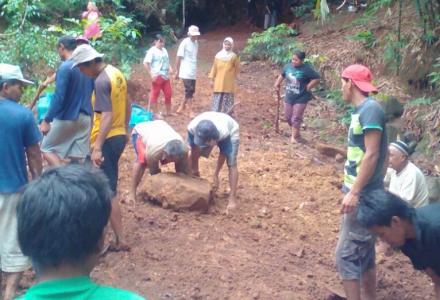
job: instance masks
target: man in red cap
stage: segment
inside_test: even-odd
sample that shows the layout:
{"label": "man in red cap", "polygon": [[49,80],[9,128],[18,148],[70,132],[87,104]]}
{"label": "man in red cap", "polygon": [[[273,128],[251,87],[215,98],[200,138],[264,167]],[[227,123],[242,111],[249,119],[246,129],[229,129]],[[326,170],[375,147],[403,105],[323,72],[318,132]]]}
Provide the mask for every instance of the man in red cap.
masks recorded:
{"label": "man in red cap", "polygon": [[366,300],[376,299],[375,244],[375,236],[357,222],[356,217],[358,203],[360,194],[367,194],[371,191],[383,188],[383,180],[387,154],[387,141],[385,129],[385,114],[380,104],[368,95],[373,92],[377,92],[377,88],[372,85],[372,76],[370,70],[362,65],[355,64],[348,67],[342,72],[342,87],[343,99],[355,107],[349,129],[347,159],[344,170],[344,180],[343,191],[345,195],[342,202],[342,221],[336,253],[336,260],[338,271],[342,279],[345,292],[348,300],[360,300],[362,295],[362,299]]}

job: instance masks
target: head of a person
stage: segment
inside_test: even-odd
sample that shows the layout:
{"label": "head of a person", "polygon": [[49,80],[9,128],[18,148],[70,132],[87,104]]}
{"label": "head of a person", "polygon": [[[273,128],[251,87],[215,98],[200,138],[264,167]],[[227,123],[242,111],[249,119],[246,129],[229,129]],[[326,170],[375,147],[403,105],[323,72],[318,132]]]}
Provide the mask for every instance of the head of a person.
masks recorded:
{"label": "head of a person", "polygon": [[165,39],[161,34],[157,34],[154,39],[154,46],[157,48],[162,49],[164,47],[165,43]]}
{"label": "head of a person", "polygon": [[342,86],[341,88],[343,96],[344,101],[348,102],[352,102],[356,96],[368,97],[370,93],[377,92],[377,88],[372,84],[372,74],[368,67],[360,64],[353,64],[343,70],[341,77]]}
{"label": "head of a person", "polygon": [[201,120],[197,125],[195,129],[194,140],[194,142],[197,146],[202,147],[214,146],[218,141],[220,137],[220,134],[218,130],[213,122],[209,120]]}
{"label": "head of a person", "polygon": [[199,27],[194,25],[190,25],[188,29],[188,33],[187,33],[190,38],[194,41],[198,40],[198,39],[200,35]]}
{"label": "head of a person", "polygon": [[164,148],[163,155],[162,159],[169,162],[176,162],[183,158],[186,152],[185,145],[183,141],[179,140],[175,139],[177,140],[172,140],[166,143]]}
{"label": "head of a person", "polygon": [[82,35],[81,35],[77,37],[76,40],[77,47],[81,45],[89,45],[90,43],[87,37],[86,37]]}
{"label": "head of a person", "polygon": [[90,77],[97,77],[101,73],[103,65],[103,58],[104,54],[102,54],[95,50],[92,46],[88,45],[82,45],[77,47],[70,58],[70,59],[74,61],[74,66],[77,66],[81,72]]}
{"label": "head of a person", "polygon": [[12,100],[18,102],[23,94],[23,87],[27,84],[33,84],[33,82],[28,80],[24,79],[23,75],[19,66],[12,65],[8,64],[0,64],[0,97]]}
{"label": "head of a person", "polygon": [[59,39],[57,45],[57,50],[60,57],[63,61],[68,59],[76,48],[77,46],[77,39],[71,36],[64,36]]}
{"label": "head of a person", "polygon": [[389,148],[389,167],[395,170],[395,171],[399,172],[407,165],[409,158],[412,153],[412,149],[410,147],[406,142],[399,140],[398,141],[392,142],[390,143]]}
{"label": "head of a person", "polygon": [[228,52],[233,50],[233,47],[234,43],[232,38],[231,37],[227,37],[223,42],[223,49],[227,51],[228,51]]}
{"label": "head of a person", "polygon": [[408,237],[409,227],[411,226],[412,218],[416,210],[406,202],[390,192],[381,189],[379,190],[374,190],[368,193],[362,194],[359,203],[357,218],[360,224],[375,234],[384,241],[394,248],[398,248],[404,245]]}
{"label": "head of a person", "polygon": [[70,165],[47,170],[42,176],[28,184],[22,194],[17,209],[18,235],[19,243],[23,253],[30,257],[38,274],[59,269],[64,266],[72,266],[82,270],[86,273],[92,270],[98,258],[103,246],[104,229],[108,222],[111,210],[111,200],[112,194],[105,176],[100,170],[78,165]]}
{"label": "head of a person", "polygon": [[303,64],[306,57],[306,55],[304,51],[299,50],[295,50],[293,53],[291,63],[292,61],[293,66],[297,67],[302,65]]}
{"label": "head of a person", "polygon": [[89,1],[87,5],[87,10],[90,11],[98,11],[98,9],[96,5],[93,1]]}

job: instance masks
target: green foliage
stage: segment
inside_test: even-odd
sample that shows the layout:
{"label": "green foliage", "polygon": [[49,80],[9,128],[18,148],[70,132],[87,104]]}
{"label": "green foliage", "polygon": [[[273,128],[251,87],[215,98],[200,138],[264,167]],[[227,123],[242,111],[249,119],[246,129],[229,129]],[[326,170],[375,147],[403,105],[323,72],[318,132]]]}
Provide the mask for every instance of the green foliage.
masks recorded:
{"label": "green foliage", "polygon": [[354,109],[353,107],[345,102],[342,97],[342,91],[338,89],[339,90],[330,90],[325,97],[325,98],[329,100],[332,105],[336,107],[337,110],[340,117],[339,118],[340,123],[341,123],[347,126],[350,124],[351,120],[351,114],[353,113]]}
{"label": "green foliage", "polygon": [[436,62],[433,67],[434,67],[434,71],[429,74],[430,81],[431,83],[436,85],[440,85],[440,57],[438,57],[437,59],[436,57]]}
{"label": "green foliage", "polygon": [[265,60],[267,59],[279,65],[282,65],[290,61],[294,50],[303,48],[302,44],[296,41],[294,35],[296,32],[285,24],[281,24],[275,27],[272,27],[261,33],[253,33],[251,37],[247,41],[246,47],[243,52],[244,55],[249,57],[254,60]]}
{"label": "green foliage", "polygon": [[390,33],[385,36],[385,44],[383,50],[383,55],[382,59],[387,69],[392,72],[396,72],[401,63],[402,57],[400,51],[406,43],[406,39],[402,39],[399,43],[396,33]]}
{"label": "green foliage", "polygon": [[411,107],[412,106],[426,105],[430,105],[433,104],[434,100],[432,98],[426,97],[421,97],[419,98],[418,98],[411,100],[407,103],[407,106]]}
{"label": "green foliage", "polygon": [[354,35],[348,36],[348,39],[357,41],[361,42],[366,49],[370,49],[374,48],[377,44],[378,42],[376,37],[372,31],[370,30],[363,30],[365,31],[361,31]]}

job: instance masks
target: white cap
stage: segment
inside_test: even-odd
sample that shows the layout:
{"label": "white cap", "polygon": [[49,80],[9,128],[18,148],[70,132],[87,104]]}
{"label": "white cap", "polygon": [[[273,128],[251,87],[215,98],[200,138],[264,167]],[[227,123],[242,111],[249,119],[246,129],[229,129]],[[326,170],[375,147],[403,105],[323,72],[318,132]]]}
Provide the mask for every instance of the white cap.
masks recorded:
{"label": "white cap", "polygon": [[191,36],[200,36],[200,34],[199,27],[195,26],[196,25],[191,25],[188,29],[188,35]]}
{"label": "white cap", "polygon": [[19,66],[1,63],[0,66],[0,80],[17,80],[22,82],[26,84],[34,84],[34,82],[24,79],[23,75]]}
{"label": "white cap", "polygon": [[96,51],[92,46],[85,44],[78,46],[73,52],[71,57],[70,58],[74,63],[73,67],[74,67],[80,64],[94,60],[96,58],[100,58],[104,56],[104,54],[102,54]]}

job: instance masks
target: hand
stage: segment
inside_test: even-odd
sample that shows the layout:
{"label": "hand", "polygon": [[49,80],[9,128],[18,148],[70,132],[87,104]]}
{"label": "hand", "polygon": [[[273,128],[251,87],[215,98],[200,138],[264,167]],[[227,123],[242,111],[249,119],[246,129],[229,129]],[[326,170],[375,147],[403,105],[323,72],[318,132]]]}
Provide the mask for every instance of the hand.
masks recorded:
{"label": "hand", "polygon": [[51,127],[50,123],[49,123],[44,120],[43,120],[40,125],[40,130],[43,135],[45,135],[49,132]]}
{"label": "hand", "polygon": [[96,167],[100,167],[100,166],[104,160],[104,159],[102,155],[102,150],[97,148],[94,148],[91,155],[91,160],[92,164]]}
{"label": "hand", "polygon": [[353,212],[357,206],[359,201],[359,194],[351,191],[344,196],[342,203],[341,213],[345,214]]}
{"label": "hand", "polygon": [[159,77],[157,74],[156,76],[152,76],[152,82],[155,82],[158,78]]}

